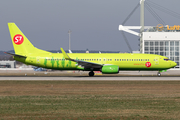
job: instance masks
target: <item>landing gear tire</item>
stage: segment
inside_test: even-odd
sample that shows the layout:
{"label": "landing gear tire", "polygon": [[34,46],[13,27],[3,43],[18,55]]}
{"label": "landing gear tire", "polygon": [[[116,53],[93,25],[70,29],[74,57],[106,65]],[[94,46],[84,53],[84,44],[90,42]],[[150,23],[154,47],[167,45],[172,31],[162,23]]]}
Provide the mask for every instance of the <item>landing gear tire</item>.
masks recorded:
{"label": "landing gear tire", "polygon": [[161,75],[160,71],[159,73],[158,71],[157,76],[160,77]]}
{"label": "landing gear tire", "polygon": [[92,70],[90,73],[89,71],[89,76],[94,76],[94,72]]}

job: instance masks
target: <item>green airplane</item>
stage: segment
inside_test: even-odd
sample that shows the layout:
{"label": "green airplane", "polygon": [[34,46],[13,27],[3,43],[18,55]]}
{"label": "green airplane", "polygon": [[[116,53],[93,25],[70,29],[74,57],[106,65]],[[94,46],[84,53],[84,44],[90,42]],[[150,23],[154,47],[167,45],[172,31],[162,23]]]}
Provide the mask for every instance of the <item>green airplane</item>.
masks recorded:
{"label": "green airplane", "polygon": [[16,25],[15,23],[8,23],[8,25],[15,53],[6,53],[13,56],[15,60],[19,61],[28,65],[32,65],[45,68],[59,70],[75,70],[90,71],[88,76],[94,76],[94,71],[100,71],[104,74],[118,74],[120,70],[121,71],[158,71],[157,75],[161,77],[161,71],[169,69],[175,67],[177,64],[173,61],[169,60],[167,57],[158,55],[150,54],[143,54],[121,53],[70,53],[68,54],[61,48],[62,53],[53,53],[39,49],[33,46],[29,40],[27,38]]}

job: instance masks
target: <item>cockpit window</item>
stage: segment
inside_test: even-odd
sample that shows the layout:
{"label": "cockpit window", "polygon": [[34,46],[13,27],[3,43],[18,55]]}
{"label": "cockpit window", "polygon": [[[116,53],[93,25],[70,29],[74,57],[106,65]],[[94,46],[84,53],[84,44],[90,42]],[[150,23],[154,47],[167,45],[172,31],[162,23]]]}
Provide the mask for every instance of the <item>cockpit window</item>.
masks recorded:
{"label": "cockpit window", "polygon": [[168,61],[170,60],[166,58],[163,60]]}

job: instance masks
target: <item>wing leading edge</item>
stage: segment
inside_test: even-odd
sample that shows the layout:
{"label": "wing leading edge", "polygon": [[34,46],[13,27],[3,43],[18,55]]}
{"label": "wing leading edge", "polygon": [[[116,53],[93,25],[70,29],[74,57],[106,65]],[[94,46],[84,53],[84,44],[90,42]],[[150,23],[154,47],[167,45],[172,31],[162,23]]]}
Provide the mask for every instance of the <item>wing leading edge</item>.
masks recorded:
{"label": "wing leading edge", "polygon": [[103,64],[101,64],[89,62],[79,60],[71,59],[63,49],[62,47],[61,49],[62,53],[65,59],[68,60],[73,61],[78,63],[78,65],[83,66],[85,68],[91,68],[94,69],[92,68],[97,69],[101,69],[103,66]]}

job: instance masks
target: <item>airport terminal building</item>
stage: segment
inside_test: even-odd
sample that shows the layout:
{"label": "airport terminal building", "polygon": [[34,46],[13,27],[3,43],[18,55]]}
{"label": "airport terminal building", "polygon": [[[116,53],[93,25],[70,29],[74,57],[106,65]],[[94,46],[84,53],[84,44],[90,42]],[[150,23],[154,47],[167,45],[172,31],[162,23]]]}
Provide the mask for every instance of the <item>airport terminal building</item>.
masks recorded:
{"label": "airport terminal building", "polygon": [[170,59],[176,62],[177,64],[176,68],[179,68],[180,61],[179,57],[180,49],[179,50],[180,42],[180,32],[179,28],[180,26],[175,26],[171,27],[167,26],[165,27],[162,28],[164,29],[159,29],[156,27],[152,27],[148,29],[144,32],[142,34],[142,43],[143,41],[142,48],[142,53],[151,54],[156,54],[168,57]]}
{"label": "airport terminal building", "polygon": [[[168,25],[164,25],[166,24],[162,19],[155,17],[158,22],[161,23],[156,26],[145,26],[144,23],[144,12],[145,14],[144,7],[145,7],[144,4],[145,0],[140,0],[140,26],[124,26],[124,24],[129,18],[133,13],[134,10],[136,10],[137,7],[136,6],[133,10],[121,25],[119,25],[119,30],[122,31],[127,32],[129,33],[137,36],[141,38],[139,40],[140,42],[139,47],[140,45],[139,51],[140,53],[151,54],[155,54],[165,56],[169,58],[171,60],[176,62],[177,64],[178,65],[174,68],[180,68],[180,58],[179,53],[180,55],[180,48],[179,50],[180,44],[180,25],[174,25],[172,26]],[[148,7],[150,3],[146,3],[149,4],[146,6],[149,12],[152,13],[153,9],[150,9],[150,7]],[[133,31],[134,29],[139,30],[141,30],[139,32],[135,31]],[[126,39],[124,33],[123,35],[125,41]],[[164,11],[164,7],[161,7],[161,11],[163,9]],[[173,12],[170,10],[168,10],[168,12]],[[156,7],[160,7],[158,4]],[[153,2],[153,5],[151,4],[153,6],[155,5]],[[178,14],[174,15],[175,16]],[[159,60],[154,60],[157,61]]]}
{"label": "airport terminal building", "polygon": [[14,61],[0,61],[0,68],[16,68],[16,62]]}

